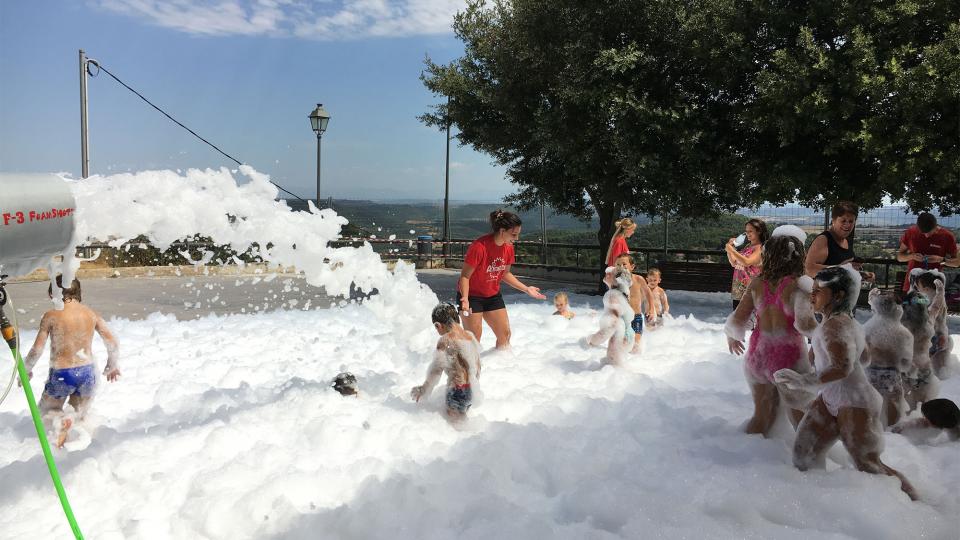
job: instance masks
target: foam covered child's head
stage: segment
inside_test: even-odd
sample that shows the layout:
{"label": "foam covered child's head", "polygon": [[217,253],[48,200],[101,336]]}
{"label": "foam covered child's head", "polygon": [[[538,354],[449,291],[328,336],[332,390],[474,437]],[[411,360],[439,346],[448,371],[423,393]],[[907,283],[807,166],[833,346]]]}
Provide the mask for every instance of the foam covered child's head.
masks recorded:
{"label": "foam covered child's head", "polygon": [[435,328],[440,335],[448,333],[452,328],[454,324],[460,324],[460,318],[457,308],[452,304],[444,302],[436,306],[433,310],[431,316]]}

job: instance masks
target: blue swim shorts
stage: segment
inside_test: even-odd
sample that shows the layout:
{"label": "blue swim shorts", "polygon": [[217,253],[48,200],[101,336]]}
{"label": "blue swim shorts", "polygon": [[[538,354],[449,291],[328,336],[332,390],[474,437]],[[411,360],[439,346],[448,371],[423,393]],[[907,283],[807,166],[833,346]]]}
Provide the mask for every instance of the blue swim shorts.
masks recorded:
{"label": "blue swim shorts", "polygon": [[44,393],[54,398],[61,399],[76,395],[80,397],[87,397],[93,395],[96,384],[96,374],[93,363],[81,366],[62,369],[50,369],[48,379],[44,388]]}
{"label": "blue swim shorts", "polygon": [[636,334],[642,335],[644,328],[644,315],[636,315],[631,323],[631,327]]}

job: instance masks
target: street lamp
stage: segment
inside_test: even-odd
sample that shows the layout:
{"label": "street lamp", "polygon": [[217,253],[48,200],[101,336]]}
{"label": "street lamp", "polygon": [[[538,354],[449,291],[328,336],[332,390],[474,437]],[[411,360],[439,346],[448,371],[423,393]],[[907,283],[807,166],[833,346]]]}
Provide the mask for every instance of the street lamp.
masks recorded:
{"label": "street lamp", "polygon": [[316,107],[308,117],[310,121],[312,129],[317,134],[317,188],[316,192],[317,206],[320,206],[321,163],[321,136],[326,131],[330,116],[325,110],[319,102]]}

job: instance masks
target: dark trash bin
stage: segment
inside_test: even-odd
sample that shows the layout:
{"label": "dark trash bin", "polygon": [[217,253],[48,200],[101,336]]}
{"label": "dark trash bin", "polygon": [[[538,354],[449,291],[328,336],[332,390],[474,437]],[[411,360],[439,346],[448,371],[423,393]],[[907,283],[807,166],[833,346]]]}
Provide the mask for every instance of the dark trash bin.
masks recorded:
{"label": "dark trash bin", "polygon": [[417,253],[418,259],[427,259],[431,257],[433,253],[433,237],[430,235],[417,236]]}

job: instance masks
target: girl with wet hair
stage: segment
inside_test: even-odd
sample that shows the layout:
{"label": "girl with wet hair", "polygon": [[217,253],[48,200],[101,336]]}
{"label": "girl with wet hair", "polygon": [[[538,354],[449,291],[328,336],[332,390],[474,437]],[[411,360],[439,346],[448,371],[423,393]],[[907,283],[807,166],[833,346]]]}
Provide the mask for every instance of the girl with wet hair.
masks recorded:
{"label": "girl with wet hair", "polygon": [[542,300],[547,299],[538,288],[525,285],[509,271],[515,259],[513,244],[520,238],[521,220],[516,214],[498,209],[489,215],[493,232],[476,239],[469,247],[465,255],[458,286],[457,301],[464,319],[464,327],[480,339],[484,320],[496,335],[496,348],[501,349],[509,348],[511,333],[506,307],[500,289],[500,283],[504,282],[536,299]]}
{"label": "girl with wet hair", "polygon": [[816,325],[807,298],[811,278],[802,278],[804,257],[803,231],[779,227],[764,245],[762,273],[752,281],[735,311],[728,317],[724,328],[730,352],[738,355],[744,352],[745,335],[752,315],[756,313],[756,324],[751,335],[744,365],[744,372],[754,400],[754,414],[745,427],[746,433],[768,435],[777,418],[782,397],[791,409],[789,416],[794,426],[802,419],[805,402],[784,396],[773,380],[774,373],[781,369],[789,368],[802,373],[810,371],[806,345],[801,335],[801,329],[811,329]]}
{"label": "girl with wet hair", "polygon": [[817,273],[809,302],[814,311],[822,314],[823,319],[811,334],[816,371],[802,374],[788,368],[777,371],[774,377],[778,385],[793,391],[811,392],[817,395],[798,426],[793,452],[794,466],[803,471],[813,467],[825,468],[825,453],[839,438],[859,470],[874,474],[886,474],[900,479],[902,489],[912,500],[918,498],[914,488],[902,474],[883,463],[880,458],[883,447],[883,428],[880,418],[882,398],[867,380],[861,361],[865,346],[864,331],[853,317],[853,310],[860,287],[860,274],[849,265],[824,269]]}

